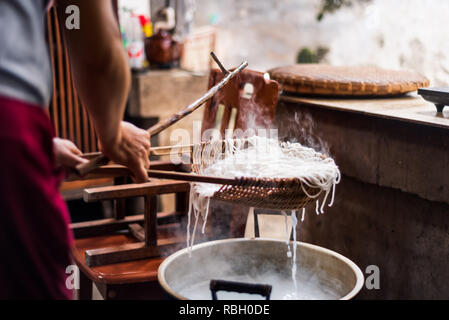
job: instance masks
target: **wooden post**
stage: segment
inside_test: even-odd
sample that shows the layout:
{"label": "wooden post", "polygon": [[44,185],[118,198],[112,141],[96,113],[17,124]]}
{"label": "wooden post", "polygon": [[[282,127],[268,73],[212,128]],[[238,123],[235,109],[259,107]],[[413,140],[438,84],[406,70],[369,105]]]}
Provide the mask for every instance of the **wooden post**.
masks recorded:
{"label": "wooden post", "polygon": [[189,197],[189,192],[181,192],[175,194],[175,211],[178,212],[188,213]]}
{"label": "wooden post", "polygon": [[[188,192],[175,193],[175,211],[178,213],[182,213],[183,216],[188,214],[189,207],[190,203],[189,204],[190,199],[189,198],[190,192],[188,191]],[[178,220],[181,224],[181,228],[184,229],[186,228],[186,220],[177,217]]]}
{"label": "wooden post", "polygon": [[157,246],[157,197],[153,195],[149,194],[145,196],[145,211],[144,215],[145,217],[144,221],[145,239],[145,245],[149,247],[152,246]]}
{"label": "wooden post", "polygon": [[[126,215],[126,199],[116,199],[118,200],[114,200],[114,218],[117,220],[121,220],[125,219]],[[114,181],[114,185],[122,185],[126,183],[126,178],[115,178]]]}

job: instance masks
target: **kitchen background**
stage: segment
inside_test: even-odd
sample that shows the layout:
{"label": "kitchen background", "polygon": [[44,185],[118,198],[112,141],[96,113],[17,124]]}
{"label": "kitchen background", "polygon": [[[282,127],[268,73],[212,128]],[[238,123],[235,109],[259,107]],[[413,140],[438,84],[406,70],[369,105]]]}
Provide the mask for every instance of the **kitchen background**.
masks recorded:
{"label": "kitchen background", "polygon": [[[318,61],[338,65],[376,65],[387,68],[399,68],[412,69],[424,74],[430,79],[433,86],[446,85],[449,81],[449,42],[446,30],[449,30],[449,1],[441,0],[305,0],[183,0],[194,6],[194,17],[192,34],[204,32],[212,27],[216,35],[216,51],[227,66],[235,66],[247,59],[252,69],[263,71],[276,66],[295,62],[301,52],[301,61]],[[150,8],[148,0],[122,0],[120,6],[147,13]],[[151,7],[156,8],[166,2],[161,0],[151,0]]]}

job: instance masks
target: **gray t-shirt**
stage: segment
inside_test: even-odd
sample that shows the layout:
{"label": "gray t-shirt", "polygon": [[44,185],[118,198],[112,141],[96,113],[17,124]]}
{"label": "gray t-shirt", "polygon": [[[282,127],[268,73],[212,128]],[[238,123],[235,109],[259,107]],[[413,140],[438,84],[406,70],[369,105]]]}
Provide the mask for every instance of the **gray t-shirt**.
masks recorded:
{"label": "gray t-shirt", "polygon": [[49,102],[51,93],[51,69],[48,48],[45,40],[44,23],[47,0],[0,0],[0,95],[17,99],[26,102],[43,106],[47,106]]}

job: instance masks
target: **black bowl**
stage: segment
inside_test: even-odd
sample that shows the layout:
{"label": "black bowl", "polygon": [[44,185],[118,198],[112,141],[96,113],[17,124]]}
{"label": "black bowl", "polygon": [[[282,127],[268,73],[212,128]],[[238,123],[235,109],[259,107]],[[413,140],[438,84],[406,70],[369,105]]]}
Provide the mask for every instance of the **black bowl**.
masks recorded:
{"label": "black bowl", "polygon": [[448,105],[449,105],[449,87],[438,87],[434,88],[424,88],[418,89],[418,94],[422,96],[425,100],[435,104],[436,107],[438,112],[443,112],[444,107]]}

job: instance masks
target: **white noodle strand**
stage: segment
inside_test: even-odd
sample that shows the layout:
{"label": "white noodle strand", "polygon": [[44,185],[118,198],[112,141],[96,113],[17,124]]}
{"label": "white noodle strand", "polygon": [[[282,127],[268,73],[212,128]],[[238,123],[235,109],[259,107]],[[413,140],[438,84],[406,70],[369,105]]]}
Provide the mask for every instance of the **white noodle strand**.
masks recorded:
{"label": "white noodle strand", "polygon": [[206,225],[209,212],[210,202],[210,198],[207,198],[206,211],[205,217],[203,217],[204,219],[202,230],[202,234],[206,233],[205,232],[205,229]]}
{"label": "white noodle strand", "polygon": [[292,211],[291,214],[292,225],[293,231],[292,229],[293,235],[293,249],[292,270],[292,278],[294,285],[294,290],[293,294],[296,294],[298,290],[297,285],[296,273],[297,269],[296,261],[297,253],[297,234],[296,230],[298,222],[295,211]]}
{"label": "white noodle strand", "polygon": [[287,252],[287,257],[291,258],[292,256],[292,254],[290,246],[290,234],[288,226],[288,216],[285,211],[283,211],[281,212],[285,219],[285,226],[286,236]]}
{"label": "white noodle strand", "polygon": [[[186,240],[187,244],[187,248],[189,248],[189,256],[191,256],[191,255],[190,236],[191,236],[190,232],[191,220],[191,215],[193,204],[194,199],[194,195],[193,192],[190,192],[189,199],[189,205],[188,216],[187,231],[187,235]],[[192,185],[191,188],[192,190]]]}
{"label": "white noodle strand", "polygon": [[334,184],[332,190],[332,195],[331,200],[329,204],[329,207],[332,207],[334,203],[335,197],[336,184]]}
{"label": "white noodle strand", "polygon": [[[254,178],[296,178],[300,180],[302,190],[307,197],[316,200],[316,211],[317,215],[324,213],[324,208],[331,192],[329,207],[333,205],[335,197],[335,189],[341,178],[340,172],[333,159],[329,157],[325,157],[321,154],[310,148],[305,147],[298,143],[280,142],[274,139],[255,136],[247,139],[229,139],[222,141],[215,140],[201,146],[194,146],[192,154],[192,163],[196,166],[198,174],[229,178],[239,178],[243,177]],[[199,215],[204,219],[202,230],[204,234],[209,211],[210,199],[222,186],[213,184],[198,183],[192,183],[191,188],[187,242],[192,247]],[[190,235],[191,216],[192,210],[195,215],[195,224],[192,235]],[[302,221],[304,221],[305,211],[302,207],[297,209],[303,209]],[[324,197],[320,206],[320,197],[324,192]]]}

